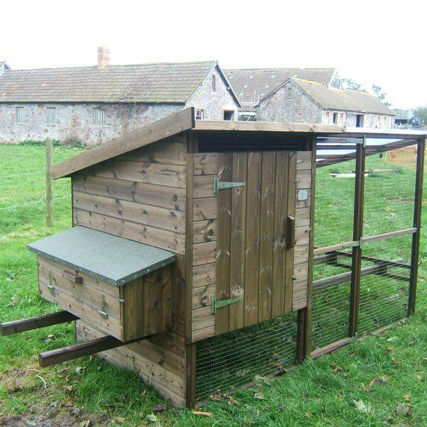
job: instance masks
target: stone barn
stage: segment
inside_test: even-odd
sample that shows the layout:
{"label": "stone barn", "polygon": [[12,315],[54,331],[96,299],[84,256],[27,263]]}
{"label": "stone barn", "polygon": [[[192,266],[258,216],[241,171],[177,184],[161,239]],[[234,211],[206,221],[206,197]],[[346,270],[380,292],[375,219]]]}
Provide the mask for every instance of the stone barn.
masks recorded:
{"label": "stone barn", "polygon": [[2,75],[0,71],[0,143],[16,143],[27,140],[43,141],[49,138],[62,142],[84,141],[86,145],[96,145],[123,135],[135,129],[189,107],[194,107],[197,119],[220,120],[236,120],[239,103],[224,74],[216,61],[181,63],[166,63],[127,65],[109,65],[109,50],[101,47],[98,51],[98,66],[13,70],[5,66]]}
{"label": "stone barn", "polygon": [[394,124],[394,113],[374,96],[364,92],[331,88],[319,83],[302,79],[290,78],[279,87],[259,101],[256,107],[257,115],[257,120],[261,121],[310,123],[325,124],[333,124],[350,127],[371,128],[382,128],[391,129]]}

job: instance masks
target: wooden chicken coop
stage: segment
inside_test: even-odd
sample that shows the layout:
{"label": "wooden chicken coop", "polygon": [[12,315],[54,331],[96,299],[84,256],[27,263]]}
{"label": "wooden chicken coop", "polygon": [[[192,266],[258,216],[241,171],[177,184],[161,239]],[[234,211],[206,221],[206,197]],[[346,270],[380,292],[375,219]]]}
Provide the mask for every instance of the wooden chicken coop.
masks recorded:
{"label": "wooden chicken coop", "polygon": [[[224,348],[239,348],[241,340],[260,339],[251,331],[259,324],[278,332],[276,345],[293,347],[292,363],[310,354],[313,255],[314,201],[314,178],[316,166],[316,139],[323,136],[343,135],[344,130],[338,126],[276,123],[195,121],[193,109],[188,109],[55,165],[52,172],[54,178],[71,177],[73,228],[29,245],[29,249],[37,253],[40,295],[64,309],[60,313],[1,325],[6,334],[76,319],[77,345],[41,354],[40,362],[43,366],[94,353],[113,363],[133,370],[177,406],[194,406],[203,387],[204,369],[222,362],[212,351],[212,340],[220,339]],[[223,355],[226,362],[233,358]]]}

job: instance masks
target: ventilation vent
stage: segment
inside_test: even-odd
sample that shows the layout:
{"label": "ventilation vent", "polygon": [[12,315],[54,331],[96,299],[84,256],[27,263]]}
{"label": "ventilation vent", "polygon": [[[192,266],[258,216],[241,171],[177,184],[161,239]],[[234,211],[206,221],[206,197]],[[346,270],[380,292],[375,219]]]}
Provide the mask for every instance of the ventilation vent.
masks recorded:
{"label": "ventilation vent", "polygon": [[269,133],[268,137],[261,135],[254,135],[241,133],[236,135],[226,135],[222,134],[212,135],[199,135],[199,152],[237,152],[242,151],[246,152],[263,151],[303,151],[307,149],[307,138],[303,137],[295,136],[291,138],[281,135],[273,136]]}

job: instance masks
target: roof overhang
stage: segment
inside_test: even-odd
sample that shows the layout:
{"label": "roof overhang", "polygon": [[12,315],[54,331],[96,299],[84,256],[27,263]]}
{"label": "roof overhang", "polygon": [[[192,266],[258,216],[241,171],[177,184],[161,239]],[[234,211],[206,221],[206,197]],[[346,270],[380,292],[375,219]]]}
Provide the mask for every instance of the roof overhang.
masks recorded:
{"label": "roof overhang", "polygon": [[52,167],[52,175],[54,179],[68,176],[99,163],[167,138],[189,131],[201,134],[210,132],[215,133],[256,134],[281,134],[289,136],[299,136],[357,138],[367,137],[372,138],[417,139],[426,138],[427,131],[421,131],[383,130],[356,128],[345,129],[344,127],[333,125],[298,123],[270,122],[216,121],[196,121],[194,108],[188,108],[130,133],[57,164]]}

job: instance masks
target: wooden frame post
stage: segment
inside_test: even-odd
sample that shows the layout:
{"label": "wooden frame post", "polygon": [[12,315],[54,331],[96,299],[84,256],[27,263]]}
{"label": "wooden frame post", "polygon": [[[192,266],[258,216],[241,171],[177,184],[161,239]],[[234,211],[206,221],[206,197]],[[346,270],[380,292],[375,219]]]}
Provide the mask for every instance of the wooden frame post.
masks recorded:
{"label": "wooden frame post", "polygon": [[48,139],[46,141],[46,227],[52,227],[53,223],[52,201],[53,197],[53,180],[51,171],[52,167],[52,140]]}
{"label": "wooden frame post", "polygon": [[417,229],[412,238],[411,263],[408,308],[408,315],[415,314],[416,296],[418,272],[419,251],[421,228],[422,196],[424,167],[425,147],[425,139],[419,139],[417,146],[417,157],[416,176],[415,189],[414,210],[413,227]]}
{"label": "wooden frame post", "polygon": [[354,208],[353,233],[353,241],[359,244],[353,247],[352,254],[352,264],[350,305],[349,328],[349,337],[353,337],[357,333],[359,309],[359,303],[362,261],[362,245],[363,221],[364,199],[365,164],[365,155],[366,137],[363,137],[363,141],[357,145],[356,154],[356,168],[355,185]]}
{"label": "wooden frame post", "polygon": [[308,267],[307,300],[307,307],[298,312],[298,324],[303,334],[303,347],[301,350],[297,347],[297,360],[299,357],[298,352],[301,351],[304,357],[311,357],[312,318],[313,283],[314,248],[314,225],[315,203],[315,191],[316,169],[316,163],[317,137],[312,137],[310,147],[308,148],[312,150],[311,165],[311,179],[310,202],[310,229],[309,246]]}

